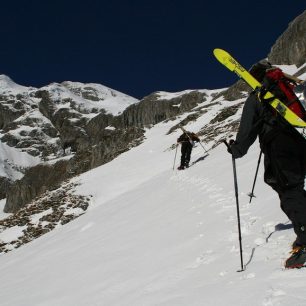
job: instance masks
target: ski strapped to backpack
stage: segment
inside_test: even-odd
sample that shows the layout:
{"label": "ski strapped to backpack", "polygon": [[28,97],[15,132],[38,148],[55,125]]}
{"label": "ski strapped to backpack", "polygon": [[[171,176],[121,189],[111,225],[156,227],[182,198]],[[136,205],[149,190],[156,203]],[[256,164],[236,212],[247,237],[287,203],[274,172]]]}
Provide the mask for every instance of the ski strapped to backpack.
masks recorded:
{"label": "ski strapped to backpack", "polygon": [[179,125],[179,127],[187,137],[188,138],[190,143],[192,146],[193,148],[195,145],[195,144],[188,132],[185,130],[183,126]]}
{"label": "ski strapped to backpack", "polygon": [[[194,141],[193,141],[188,132],[182,125],[179,125],[179,127],[188,138],[191,145],[194,147],[195,145]],[[199,143],[205,152],[205,153],[209,154],[207,150],[206,150],[204,146],[201,142],[200,140]],[[196,134],[192,133],[191,132],[191,136],[193,134],[194,136],[199,137]]]}
{"label": "ski strapped to backpack", "polygon": [[[300,128],[306,128],[305,113],[305,108],[301,107],[301,103],[296,98],[290,100],[289,92],[294,90],[293,86],[288,88],[281,94],[286,96],[286,91],[288,95],[287,101],[284,102],[279,99],[277,95],[273,93],[273,90],[268,83],[268,88],[266,88],[242,66],[227,52],[221,49],[214,49],[214,54],[218,61],[231,71],[235,73],[247,83],[252,88],[257,90],[261,92],[262,97],[261,98],[268,102],[285,120],[295,127]],[[283,74],[281,78],[279,73],[278,77],[275,74],[280,72],[277,71],[275,72],[271,69],[270,77],[275,86],[276,89],[276,83],[278,83],[278,87],[279,91],[282,91],[279,84],[285,82],[284,80],[291,78],[287,75],[280,71]],[[291,77],[292,82],[295,77]],[[285,85],[280,85],[284,88]],[[265,73],[269,75],[268,71]],[[268,77],[265,79],[268,80]],[[288,105],[285,103],[288,102]]]}
{"label": "ski strapped to backpack", "polygon": [[[291,110],[302,119],[305,121],[305,109],[303,105],[295,94],[294,88],[302,81],[289,75],[284,73],[280,68],[272,67],[272,66],[266,70],[263,79],[262,85],[259,96],[260,100],[267,101],[264,97],[269,90],[273,95],[284,103]],[[269,99],[273,99],[273,97]]]}

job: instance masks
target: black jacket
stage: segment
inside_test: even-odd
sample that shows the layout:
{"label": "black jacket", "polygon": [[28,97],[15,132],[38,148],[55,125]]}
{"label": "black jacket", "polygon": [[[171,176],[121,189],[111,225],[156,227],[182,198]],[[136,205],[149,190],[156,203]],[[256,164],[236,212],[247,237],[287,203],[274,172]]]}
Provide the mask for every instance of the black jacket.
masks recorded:
{"label": "black jacket", "polygon": [[306,140],[288,123],[281,116],[277,115],[275,111],[270,105],[263,102],[259,102],[257,98],[256,92],[252,92],[246,101],[243,110],[239,130],[237,134],[236,140],[230,147],[234,158],[239,158],[245,155],[250,147],[255,141],[258,135],[261,148],[265,157],[264,163],[265,167],[265,182],[277,190],[299,185],[304,185],[304,180],[306,172]]}
{"label": "black jacket", "polygon": [[189,144],[190,140],[193,141],[200,142],[200,139],[199,138],[195,133],[191,132],[187,132],[185,133],[184,131],[184,133],[180,135],[180,136],[177,140],[177,142],[188,142]]}
{"label": "black jacket", "polygon": [[269,105],[259,101],[257,97],[257,93],[254,91],[249,96],[245,103],[242,114],[240,124],[235,143],[231,145],[232,154],[235,158],[239,158],[245,155],[250,147],[255,141],[258,135],[261,148],[265,153],[265,149],[270,142],[278,135],[282,134],[292,137],[298,141],[306,144],[306,142],[293,127],[277,114],[275,110]]}

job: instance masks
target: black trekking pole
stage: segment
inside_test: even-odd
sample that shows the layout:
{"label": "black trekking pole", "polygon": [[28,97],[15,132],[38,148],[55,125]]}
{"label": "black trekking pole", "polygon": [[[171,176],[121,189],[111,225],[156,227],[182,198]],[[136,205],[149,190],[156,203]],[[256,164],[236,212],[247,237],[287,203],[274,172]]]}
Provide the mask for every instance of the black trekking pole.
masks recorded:
{"label": "black trekking pole", "polygon": [[250,199],[249,203],[251,203],[253,197],[257,197],[254,194],[254,190],[257,178],[259,167],[261,160],[262,155],[262,151],[261,149],[257,165],[255,176],[253,184],[251,193],[250,193],[247,195],[251,198]]}
{"label": "black trekking pole", "polygon": [[174,171],[176,159],[178,147],[178,144],[176,144],[175,156],[174,159],[173,169]]}
{"label": "black trekking pole", "polygon": [[[241,229],[240,218],[239,206],[238,189],[238,185],[236,168],[236,164],[235,159],[232,154],[232,160],[234,179],[234,183],[236,202],[237,213],[238,227],[239,241],[240,251],[240,255],[241,269],[236,272],[241,272],[245,270],[245,268],[243,264],[243,260],[242,241]],[[223,141],[230,152],[230,147],[226,140],[223,140]]]}
{"label": "black trekking pole", "polygon": [[202,147],[205,152],[209,155],[209,153],[208,152],[202,144],[201,141],[199,143]]}

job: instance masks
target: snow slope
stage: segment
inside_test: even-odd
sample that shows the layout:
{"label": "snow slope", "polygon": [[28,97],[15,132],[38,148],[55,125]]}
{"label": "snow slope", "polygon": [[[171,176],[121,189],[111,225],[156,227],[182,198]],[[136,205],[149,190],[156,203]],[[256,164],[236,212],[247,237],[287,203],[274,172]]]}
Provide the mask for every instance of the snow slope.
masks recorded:
{"label": "snow slope", "polygon": [[20,179],[23,175],[19,168],[26,168],[34,166],[40,163],[40,158],[32,156],[25,152],[23,152],[19,149],[11,147],[0,141],[0,157],[1,155],[0,164],[0,177],[6,177],[12,180]]}
{"label": "snow slope", "polygon": [[[199,144],[193,151],[192,160],[195,164],[185,171],[172,170],[175,151],[169,149],[181,132],[166,135],[167,131],[179,121],[174,121],[158,124],[146,132],[146,140],[139,146],[121,155],[111,162],[84,174],[73,180],[79,184],[78,193],[92,196],[92,203],[88,212],[76,220],[45,235],[31,243],[0,257],[0,297],[2,306],[81,306],[86,305],[127,306],[162,305],[166,306],[215,305],[264,305],[306,305],[305,270],[284,270],[283,265],[294,237],[290,224],[280,209],[277,196],[262,180],[262,166],[260,170],[255,191],[256,196],[250,205],[247,194],[251,189],[259,152],[255,143],[247,156],[237,162],[242,233],[243,255],[246,268],[245,272],[236,272],[240,267],[238,234],[231,159],[224,146],[220,145],[206,154]],[[208,122],[208,114],[204,115],[186,128],[196,132]],[[213,144],[203,144],[208,150]]]}

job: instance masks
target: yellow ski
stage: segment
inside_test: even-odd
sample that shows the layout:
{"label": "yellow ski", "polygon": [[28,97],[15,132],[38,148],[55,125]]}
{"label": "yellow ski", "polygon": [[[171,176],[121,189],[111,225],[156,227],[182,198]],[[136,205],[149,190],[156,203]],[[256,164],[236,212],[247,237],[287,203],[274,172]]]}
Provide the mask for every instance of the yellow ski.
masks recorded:
{"label": "yellow ski", "polygon": [[[214,49],[213,52],[218,61],[231,71],[237,74],[239,78],[241,78],[254,89],[261,87],[261,84],[237,61],[227,52],[221,49]],[[282,102],[276,98],[270,102],[269,102],[272,107],[285,119],[293,126],[299,128],[306,128],[306,122],[304,121],[292,111]],[[264,98],[270,98],[275,96],[272,93],[268,92]]]}

